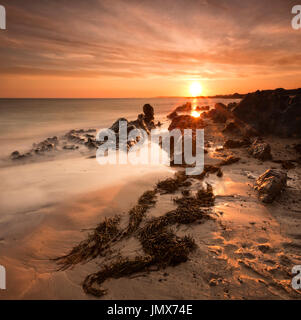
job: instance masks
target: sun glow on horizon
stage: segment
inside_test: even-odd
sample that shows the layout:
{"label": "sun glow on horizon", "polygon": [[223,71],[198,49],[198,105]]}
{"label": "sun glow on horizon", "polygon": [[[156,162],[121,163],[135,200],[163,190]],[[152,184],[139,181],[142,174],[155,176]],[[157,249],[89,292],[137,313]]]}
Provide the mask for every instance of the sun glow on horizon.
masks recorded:
{"label": "sun glow on horizon", "polygon": [[194,109],[191,113],[191,116],[195,118],[196,118],[200,117],[200,113],[195,110]]}
{"label": "sun glow on horizon", "polygon": [[203,90],[202,85],[198,82],[192,82],[190,85],[189,89],[190,93],[190,94],[192,97],[196,97],[201,95]]}

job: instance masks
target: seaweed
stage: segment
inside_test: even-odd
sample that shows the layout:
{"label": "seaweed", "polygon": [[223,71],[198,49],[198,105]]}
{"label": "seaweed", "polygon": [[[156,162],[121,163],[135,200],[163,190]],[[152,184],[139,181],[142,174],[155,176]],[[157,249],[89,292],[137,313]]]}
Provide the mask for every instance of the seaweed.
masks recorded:
{"label": "seaweed", "polygon": [[87,239],[81,242],[71,250],[68,254],[54,259],[58,265],[62,265],[58,270],[65,270],[75,265],[76,264],[86,262],[95,258],[99,256],[104,256],[106,251],[109,247],[109,243],[121,233],[118,227],[120,220],[120,216],[116,216],[110,219],[106,219],[102,222],[95,228],[93,233],[89,234]]}
{"label": "seaweed", "polygon": [[54,259],[61,266],[60,270],[65,270],[80,262],[86,262],[100,256],[107,258],[112,257],[112,249],[113,243],[123,240],[127,236],[135,236],[141,243],[144,255],[137,256],[133,259],[122,257],[118,254],[114,261],[106,264],[97,272],[87,276],[83,283],[83,289],[85,293],[100,297],[107,293],[107,290],[101,287],[102,283],[110,278],[116,279],[134,274],[143,271],[152,271],[149,267],[155,265],[158,269],[177,265],[188,260],[189,253],[195,249],[196,245],[193,239],[189,236],[179,237],[171,230],[170,226],[177,224],[189,224],[199,221],[204,221],[211,218],[208,212],[202,208],[214,205],[214,195],[211,185],[207,184],[207,188],[203,188],[198,191],[195,197],[191,197],[189,192],[183,193],[183,197],[174,201],[178,204],[177,209],[167,212],[162,216],[150,219],[145,219],[146,213],[156,202],[157,192],[162,190],[168,193],[172,193],[182,186],[187,186],[191,184],[188,180],[184,170],[176,173],[174,178],[170,178],[159,182],[154,190],[146,191],[138,200],[136,205],[128,211],[129,219],[128,226],[122,230],[119,229],[120,215],[110,219],[106,219],[95,228],[93,233],[89,235],[87,239],[72,249],[70,253],[65,256]]}
{"label": "seaweed", "polygon": [[143,219],[148,209],[149,210],[156,203],[155,199],[156,195],[156,191],[154,190],[149,190],[151,191],[146,191],[138,200],[138,204],[133,207],[133,208],[129,210],[129,223],[127,229],[124,234],[124,236],[128,236],[134,232],[135,231],[136,231]]}
{"label": "seaweed", "polygon": [[170,223],[174,223],[173,219],[167,219],[163,220],[154,220],[149,222],[145,227],[140,230],[138,237],[142,245],[144,251],[146,255],[144,256],[138,256],[133,259],[119,257],[117,261],[114,263],[106,265],[98,272],[87,276],[83,284],[83,289],[87,294],[91,294],[95,296],[100,297],[107,293],[107,290],[100,287],[103,282],[110,278],[116,279],[134,274],[143,271],[150,271],[149,267],[153,265],[157,265],[159,269],[169,266],[175,266],[188,260],[189,253],[194,250],[196,246],[194,241],[190,236],[185,236],[181,238],[177,236],[170,230],[166,226]]}

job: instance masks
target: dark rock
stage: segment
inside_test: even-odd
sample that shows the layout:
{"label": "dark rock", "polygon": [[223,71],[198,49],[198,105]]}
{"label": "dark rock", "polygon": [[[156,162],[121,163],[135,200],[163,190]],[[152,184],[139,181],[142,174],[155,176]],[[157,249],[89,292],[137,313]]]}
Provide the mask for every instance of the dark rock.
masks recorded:
{"label": "dark rock", "polygon": [[251,155],[255,158],[260,159],[258,160],[264,161],[271,160],[272,158],[270,145],[264,142],[260,142],[262,141],[258,139],[256,139],[248,150],[250,155]]}
{"label": "dark rock", "polygon": [[146,104],[143,106],[144,120],[147,124],[154,120],[154,109],[150,104]]}
{"label": "dark rock", "polygon": [[19,151],[15,151],[11,153],[10,157],[12,160],[16,160],[24,158],[25,156],[21,154],[20,153]]}
{"label": "dark rock", "polygon": [[266,203],[270,203],[274,201],[277,196],[281,193],[286,186],[287,182],[287,174],[281,171],[273,169],[269,169],[259,177],[256,181],[254,188],[258,191],[259,197],[260,200]]}
{"label": "dark rock", "polygon": [[299,94],[292,98],[284,93],[287,91],[279,90],[278,89],[273,91],[259,91],[247,95],[233,110],[234,115],[248,124],[261,134],[274,134],[280,136],[286,137],[301,136],[301,95]]}

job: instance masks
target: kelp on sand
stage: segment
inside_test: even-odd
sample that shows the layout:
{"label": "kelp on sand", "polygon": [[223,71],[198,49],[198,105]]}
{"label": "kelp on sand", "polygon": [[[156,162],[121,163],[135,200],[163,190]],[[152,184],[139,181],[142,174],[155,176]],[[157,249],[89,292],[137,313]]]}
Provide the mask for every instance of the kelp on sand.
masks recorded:
{"label": "kelp on sand", "polygon": [[[207,184],[207,188],[201,188],[194,197],[190,196],[184,196],[179,199],[175,199],[175,203],[178,205],[176,209],[168,212],[157,218],[147,219],[146,214],[148,210],[156,204],[158,194],[163,193],[173,193],[183,187],[191,185],[184,171],[181,171],[176,173],[174,178],[169,178],[159,182],[153,190],[146,191],[138,200],[136,205],[128,211],[128,225],[123,229],[120,228],[120,223],[121,217],[117,216],[105,220],[96,227],[92,233],[88,235],[88,238],[72,249],[70,253],[54,260],[60,265],[60,270],[65,270],[72,267],[77,264],[87,262],[98,257],[104,257],[106,262],[110,259],[110,263],[105,263],[98,272],[88,275],[83,282],[83,288],[86,293],[100,297],[108,292],[100,285],[106,280],[110,278],[116,279],[122,277],[129,276],[138,272],[146,271],[150,271],[150,266],[157,266],[158,269],[177,265],[188,260],[188,256],[196,247],[194,240],[189,236],[180,237],[175,234],[171,226],[177,224],[191,224],[197,221],[205,221],[211,218],[208,212],[208,207],[214,206],[214,194],[211,186]],[[134,258],[123,257],[117,254],[117,258],[111,259],[115,244],[129,237],[135,237],[140,243],[144,253]]]}

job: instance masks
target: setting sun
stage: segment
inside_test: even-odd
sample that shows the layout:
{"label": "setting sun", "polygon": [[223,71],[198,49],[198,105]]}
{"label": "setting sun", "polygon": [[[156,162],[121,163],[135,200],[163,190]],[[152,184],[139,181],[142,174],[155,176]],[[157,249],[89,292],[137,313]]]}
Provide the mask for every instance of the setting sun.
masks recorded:
{"label": "setting sun", "polygon": [[190,85],[189,89],[191,96],[196,97],[201,95],[202,93],[202,87],[200,83],[198,82],[194,82]]}
{"label": "setting sun", "polygon": [[195,119],[196,118],[200,117],[200,113],[194,110],[194,111],[191,112],[191,117],[192,115]]}

